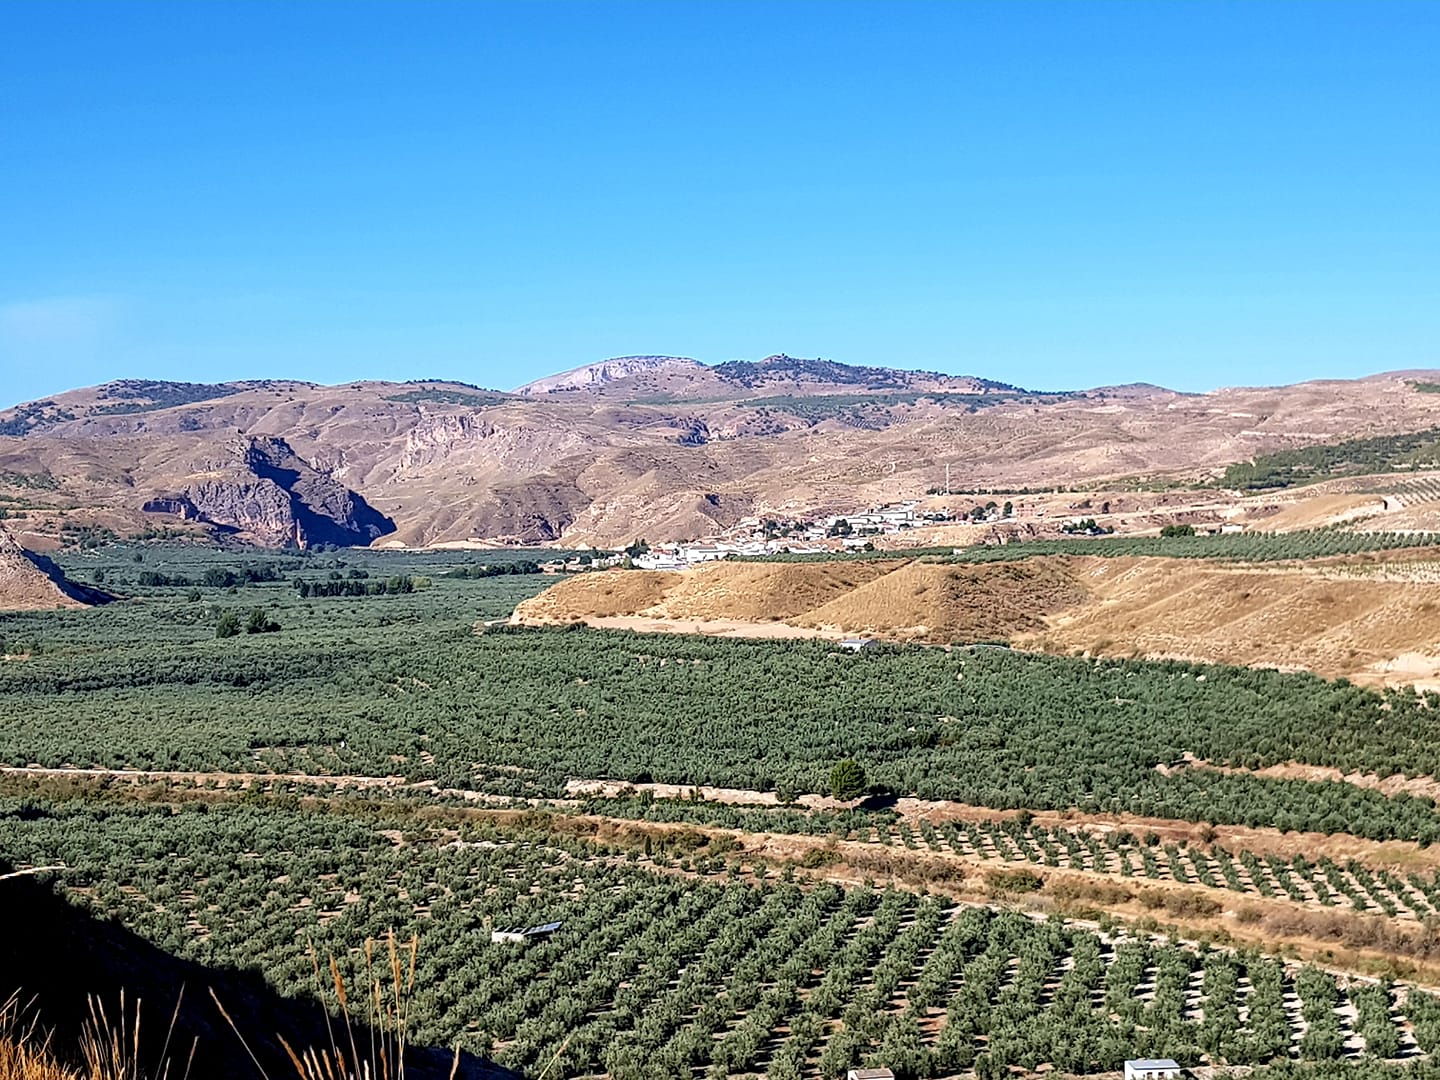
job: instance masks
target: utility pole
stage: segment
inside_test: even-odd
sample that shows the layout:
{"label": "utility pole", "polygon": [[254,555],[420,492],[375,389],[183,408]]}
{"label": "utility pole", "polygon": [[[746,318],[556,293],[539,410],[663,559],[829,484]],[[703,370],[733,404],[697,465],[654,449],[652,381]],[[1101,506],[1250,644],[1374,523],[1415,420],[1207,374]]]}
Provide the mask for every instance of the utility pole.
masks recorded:
{"label": "utility pole", "polygon": [[948,497],[951,493],[950,470],[950,465],[948,462],[945,466],[945,493]]}

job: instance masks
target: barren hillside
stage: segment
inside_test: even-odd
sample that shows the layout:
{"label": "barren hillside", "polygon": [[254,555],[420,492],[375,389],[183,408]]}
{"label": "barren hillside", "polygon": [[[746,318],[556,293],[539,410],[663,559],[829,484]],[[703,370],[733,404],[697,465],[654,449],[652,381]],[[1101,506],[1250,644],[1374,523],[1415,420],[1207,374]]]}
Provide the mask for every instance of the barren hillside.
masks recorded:
{"label": "barren hillside", "polygon": [[1155,559],[1077,561],[1073,570],[1094,601],[1049,619],[1046,630],[1027,639],[1025,644],[1087,650],[1097,654],[1162,656],[1309,670],[1371,682],[1440,684],[1440,559],[1393,553],[1389,556],[1273,566],[1218,565]]}
{"label": "barren hillside", "polygon": [[98,591],[70,583],[58,567],[47,559],[27,551],[16,542],[4,528],[0,526],[0,610],[41,610],[59,607],[82,607],[106,599]]}
{"label": "barren hillside", "polygon": [[630,616],[644,620],[749,622],[758,625],[783,621],[793,627],[937,642],[994,640],[1045,629],[1046,617],[1086,601],[1088,594],[1072,565],[1080,560],[1046,558],[1013,563],[954,565],[908,560],[802,563],[713,563],[682,573],[626,571],[581,575],[563,581],[518,606],[516,622],[541,623]]}
{"label": "barren hillside", "polygon": [[968,565],[902,560],[853,563],[714,563],[683,573],[619,571],[568,578],[518,607],[516,621],[534,623],[633,618],[635,628],[662,628],[667,620],[704,632],[707,619],[722,623],[726,633],[781,622],[800,631],[856,634],[888,640],[961,643],[1007,640],[1016,647],[1097,655],[1163,657],[1309,670],[1374,683],[1440,685],[1440,557],[1392,553],[1304,563],[1227,564],[1201,560],[1075,556]]}

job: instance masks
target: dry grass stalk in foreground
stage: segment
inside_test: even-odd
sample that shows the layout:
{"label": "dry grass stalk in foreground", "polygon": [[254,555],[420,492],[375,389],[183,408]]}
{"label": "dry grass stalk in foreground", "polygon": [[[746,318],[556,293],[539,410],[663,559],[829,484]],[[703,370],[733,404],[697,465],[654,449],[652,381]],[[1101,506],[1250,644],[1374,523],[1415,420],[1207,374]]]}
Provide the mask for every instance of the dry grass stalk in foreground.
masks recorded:
{"label": "dry grass stalk in foreground", "polygon": [[43,1047],[36,1047],[26,1041],[17,1039],[9,1035],[0,1035],[0,1080],[86,1080],[78,1074],[63,1068],[47,1055]]}
{"label": "dry grass stalk in foreground", "polygon": [[[51,1054],[49,1035],[42,1037],[36,1017],[25,1020],[25,1010],[14,996],[0,1006],[0,1080],[170,1080],[169,1048],[183,997],[183,990],[177,1001],[155,1071],[148,1071],[142,1065],[140,1052],[141,1006],[137,999],[132,1016],[121,993],[118,1022],[112,1023],[101,1001],[93,996],[89,1000],[90,1013],[80,1036],[79,1049],[85,1065],[78,1070],[60,1065]],[[188,1078],[196,1047],[193,1043],[182,1079]]]}
{"label": "dry grass stalk in foreground", "polygon": [[[277,1036],[300,1080],[404,1080],[409,1011],[414,984],[419,940],[414,936],[406,946],[399,946],[392,931],[386,938],[386,953],[377,969],[374,938],[365,942],[366,979],[364,1021],[368,1032],[368,1048],[364,1053],[356,1042],[349,990],[333,956],[328,961],[330,987],[341,1012],[344,1040],[338,1038],[327,1009],[325,1015],[329,1047],[297,1052],[283,1037]],[[212,989],[210,996],[265,1080],[271,1080],[236,1024]],[[328,992],[313,942],[309,948],[318,994],[324,1001]],[[452,1080],[458,1071],[460,1054],[457,1046],[450,1073]]]}
{"label": "dry grass stalk in foreground", "polygon": [[23,1016],[24,1011],[17,997],[13,996],[0,1005],[0,1080],[83,1080],[78,1075],[59,1066],[49,1054],[48,1040],[40,1038],[33,1016],[27,1023]]}
{"label": "dry grass stalk in foreground", "polygon": [[[112,1023],[101,1001],[93,995],[89,1000],[90,1015],[81,1034],[80,1048],[86,1064],[86,1076],[106,1080],[169,1080],[171,1063],[169,1051],[184,995],[183,986],[174,1008],[155,1070],[151,1073],[142,1066],[140,1053],[141,1003],[136,999],[132,1018],[127,1009],[125,995],[121,991],[118,1023]],[[188,1077],[198,1043],[198,1038],[192,1043],[182,1079]]]}

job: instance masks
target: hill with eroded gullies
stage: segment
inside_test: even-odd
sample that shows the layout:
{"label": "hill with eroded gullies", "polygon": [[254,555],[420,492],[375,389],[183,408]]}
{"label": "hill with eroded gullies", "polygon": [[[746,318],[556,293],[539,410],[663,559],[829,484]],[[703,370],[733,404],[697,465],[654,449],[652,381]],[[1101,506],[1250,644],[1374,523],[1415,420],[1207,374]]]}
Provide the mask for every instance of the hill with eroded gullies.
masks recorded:
{"label": "hill with eroded gullies", "polygon": [[803,563],[713,563],[685,572],[611,571],[568,578],[517,607],[515,621],[531,624],[583,621],[637,629],[679,629],[774,636],[777,623],[795,632],[944,644],[1003,642],[1025,649],[1122,657],[1170,658],[1305,670],[1372,683],[1440,686],[1440,557],[1430,550],[1393,552],[1302,562],[1255,563],[1150,557],[1047,556],[1012,562],[961,564],[920,559]]}
{"label": "hill with eroded gullies", "polygon": [[[955,491],[1098,488],[1133,492],[1137,476],[1184,487],[1271,452],[1293,454],[1266,465],[1265,477],[1303,474],[1307,484],[1332,474],[1349,441],[1440,427],[1440,395],[1423,392],[1416,372],[1194,395],[1139,385],[1058,394],[1029,392],[994,380],[779,356],[709,365],[674,357],[625,357],[583,367],[506,393],[443,380],[332,386],[265,380],[209,384],[124,380],[0,411],[0,507],[29,547],[53,546],[63,529],[92,528],[129,536],[164,529],[228,533],[263,545],[507,543],[619,546],[637,539],[685,539],[713,535],[750,517],[797,518],[919,498],[949,480]],[[1328,456],[1305,452],[1321,442],[1342,447]]]}

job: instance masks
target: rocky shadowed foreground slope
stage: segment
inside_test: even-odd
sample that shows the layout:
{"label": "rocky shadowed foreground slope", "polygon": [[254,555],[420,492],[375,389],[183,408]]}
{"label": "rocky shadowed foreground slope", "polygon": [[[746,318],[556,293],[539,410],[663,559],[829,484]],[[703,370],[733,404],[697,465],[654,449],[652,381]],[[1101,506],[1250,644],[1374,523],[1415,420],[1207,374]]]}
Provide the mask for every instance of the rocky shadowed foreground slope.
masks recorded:
{"label": "rocky shadowed foreground slope", "polygon": [[455,382],[355,383],[332,387],[277,381],[195,384],[125,381],[0,411],[0,505],[11,509],[13,528],[33,547],[53,538],[65,523],[99,525],[123,533],[209,523],[262,544],[507,542],[621,545],[640,537],[681,539],[709,535],[751,516],[795,517],[915,498],[944,482],[947,464],[955,490],[1083,485],[1156,474],[1209,478],[1254,454],[1365,435],[1425,430],[1440,424],[1440,395],[1422,392],[1420,373],[1186,395],[1144,385],[1040,395],[984,379],[775,356],[762,361],[707,365],[679,358],[626,356],[502,393]]}
{"label": "rocky shadowed foreground slope", "polygon": [[[0,881],[0,903],[14,931],[0,937],[0,1004],[13,996],[50,1039],[49,1048],[61,1060],[81,1059],[77,1050],[94,995],[117,1030],[124,1001],[127,1063],[132,1052],[144,1075],[188,1076],[235,1080],[297,1075],[285,1044],[299,1051],[329,1051],[333,1043],[350,1053],[351,1041],[342,1020],[327,1020],[320,1003],[280,996],[257,971],[212,968],[169,954],[114,921],[97,918],[66,901],[45,884],[23,877]],[[454,1077],[476,1080],[519,1080],[517,1074],[467,1052],[456,1057],[443,1049],[405,1048],[404,1075],[420,1080]],[[371,1028],[354,1023],[355,1047],[371,1048]],[[214,1000],[222,1002],[234,1026],[219,1012]],[[12,869],[0,860],[0,875]],[[136,1002],[140,1002],[140,1022],[135,1022]]]}
{"label": "rocky shadowed foreground slope", "polygon": [[0,610],[28,610],[61,607],[79,607],[104,602],[111,598],[101,591],[68,581],[62,571],[48,559],[25,550],[4,528],[0,526]]}

